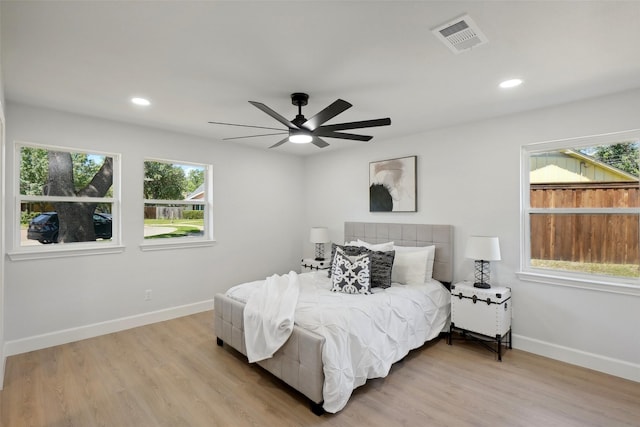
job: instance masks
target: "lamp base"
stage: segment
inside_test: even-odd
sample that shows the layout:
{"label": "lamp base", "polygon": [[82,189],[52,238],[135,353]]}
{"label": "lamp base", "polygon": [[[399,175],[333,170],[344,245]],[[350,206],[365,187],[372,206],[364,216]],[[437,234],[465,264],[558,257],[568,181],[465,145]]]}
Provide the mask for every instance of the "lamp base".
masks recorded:
{"label": "lamp base", "polygon": [[474,282],[474,287],[478,288],[487,289],[491,288],[491,287],[489,283],[485,283],[477,282],[475,284]]}
{"label": "lamp base", "polygon": [[474,287],[478,288],[487,289],[491,287],[489,283],[490,279],[490,265],[489,261],[481,260],[475,260],[475,272],[474,276],[475,280]]}
{"label": "lamp base", "polygon": [[316,243],[315,246],[315,260],[318,261],[322,261],[325,259],[324,256],[324,243]]}

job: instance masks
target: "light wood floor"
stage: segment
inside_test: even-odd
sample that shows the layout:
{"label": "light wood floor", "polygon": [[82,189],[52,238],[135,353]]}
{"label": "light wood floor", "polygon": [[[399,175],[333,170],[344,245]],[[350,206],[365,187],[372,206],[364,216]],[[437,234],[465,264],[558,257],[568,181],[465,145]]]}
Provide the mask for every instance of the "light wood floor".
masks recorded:
{"label": "light wood floor", "polygon": [[515,350],[508,350],[500,364],[493,354],[474,344],[458,342],[449,347],[443,339],[410,353],[404,360],[396,364],[387,378],[372,380],[355,391],[347,407],[337,414],[312,415],[306,400],[258,367],[248,364],[243,356],[228,347],[218,347],[215,343],[212,311],[170,321],[11,357],[7,361],[4,391],[0,392],[1,425],[5,427],[34,426],[115,426],[120,427],[175,426],[368,426],[636,426],[640,425],[640,384]]}

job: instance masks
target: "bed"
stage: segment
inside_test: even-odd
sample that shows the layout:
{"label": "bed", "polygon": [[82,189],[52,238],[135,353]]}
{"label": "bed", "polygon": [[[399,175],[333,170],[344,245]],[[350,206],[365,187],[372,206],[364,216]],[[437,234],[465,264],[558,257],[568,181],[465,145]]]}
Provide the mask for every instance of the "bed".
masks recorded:
{"label": "bed", "polygon": [[[374,251],[377,246],[392,241],[396,251],[422,247],[435,247],[430,281],[428,277],[421,283],[412,283],[408,286],[396,283],[385,289],[372,288],[372,295],[342,295],[343,299],[363,306],[349,309],[349,316],[363,316],[379,329],[386,328],[382,340],[373,337],[374,346],[371,342],[358,343],[364,346],[365,350],[343,349],[336,347],[344,340],[327,331],[326,319],[334,319],[347,312],[338,300],[340,292],[331,292],[331,283],[326,270],[297,275],[301,289],[292,332],[286,342],[269,358],[256,362],[263,368],[311,400],[311,408],[314,413],[337,412],[345,406],[352,391],[370,378],[385,377],[391,364],[405,357],[408,352],[447,331],[450,317],[450,295],[448,291],[453,275],[453,226],[447,225],[346,222],[344,226],[345,242],[367,242]],[[214,302],[215,331],[218,346],[227,344],[246,356],[244,313],[249,289],[262,286],[260,281],[235,286],[225,293],[215,295]],[[354,347],[359,335],[378,333],[356,331],[351,333],[348,346]],[[348,360],[352,353],[358,355],[359,361]],[[328,299],[330,305],[322,306],[324,299]],[[392,310],[381,311],[388,304]],[[354,325],[363,324],[352,319]],[[386,341],[378,346],[378,341]]]}

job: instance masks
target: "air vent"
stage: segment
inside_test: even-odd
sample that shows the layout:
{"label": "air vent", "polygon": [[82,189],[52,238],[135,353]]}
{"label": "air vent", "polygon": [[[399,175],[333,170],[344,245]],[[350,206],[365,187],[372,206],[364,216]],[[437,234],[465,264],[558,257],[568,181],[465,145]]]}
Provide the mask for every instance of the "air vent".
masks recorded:
{"label": "air vent", "polygon": [[437,28],[431,31],[451,50],[457,54],[470,50],[475,47],[489,42],[487,38],[480,30],[472,19],[468,15],[464,15]]}

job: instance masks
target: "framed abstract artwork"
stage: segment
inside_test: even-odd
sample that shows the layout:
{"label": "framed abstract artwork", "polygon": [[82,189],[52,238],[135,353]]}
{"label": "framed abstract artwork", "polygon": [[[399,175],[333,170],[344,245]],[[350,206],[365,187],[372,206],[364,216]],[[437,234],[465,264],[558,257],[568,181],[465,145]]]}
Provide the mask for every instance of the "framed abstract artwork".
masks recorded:
{"label": "framed abstract artwork", "polygon": [[370,212],[417,212],[417,180],[416,176],[417,156],[409,156],[400,158],[371,162],[369,166],[369,188]]}

